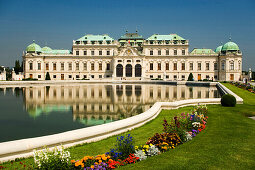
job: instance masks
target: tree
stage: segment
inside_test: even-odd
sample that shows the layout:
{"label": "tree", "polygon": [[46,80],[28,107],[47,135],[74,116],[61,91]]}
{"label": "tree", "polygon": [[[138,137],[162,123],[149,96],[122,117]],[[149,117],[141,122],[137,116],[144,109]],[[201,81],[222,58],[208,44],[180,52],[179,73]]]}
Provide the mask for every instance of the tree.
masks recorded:
{"label": "tree", "polygon": [[15,60],[15,65],[14,70],[17,75],[19,71],[20,72],[21,69],[19,60]]}
{"label": "tree", "polygon": [[188,81],[194,81],[193,76],[192,72],[191,74],[190,72],[188,79]]}
{"label": "tree", "polygon": [[45,80],[51,80],[49,72],[48,73],[47,71]]}

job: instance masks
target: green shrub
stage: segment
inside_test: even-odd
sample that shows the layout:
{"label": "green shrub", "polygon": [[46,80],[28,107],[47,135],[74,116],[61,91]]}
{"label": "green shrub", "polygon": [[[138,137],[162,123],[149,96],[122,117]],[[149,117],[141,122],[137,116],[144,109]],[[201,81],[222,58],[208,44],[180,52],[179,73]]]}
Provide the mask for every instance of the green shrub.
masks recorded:
{"label": "green shrub", "polygon": [[45,80],[51,80],[49,72],[48,73],[47,71]]}
{"label": "green shrub", "polygon": [[191,74],[190,72],[188,79],[188,81],[194,81],[193,76],[192,72]]}
{"label": "green shrub", "polygon": [[221,104],[222,106],[233,107],[236,105],[236,99],[233,95],[229,94],[226,94],[222,96],[221,100]]}

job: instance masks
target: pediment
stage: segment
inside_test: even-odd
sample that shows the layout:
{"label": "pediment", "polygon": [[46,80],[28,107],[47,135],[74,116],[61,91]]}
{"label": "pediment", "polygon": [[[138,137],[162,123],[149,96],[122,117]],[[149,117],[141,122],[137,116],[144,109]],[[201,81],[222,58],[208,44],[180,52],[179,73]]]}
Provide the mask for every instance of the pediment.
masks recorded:
{"label": "pediment", "polygon": [[129,48],[124,48],[120,51],[118,56],[140,56],[140,55],[136,49],[131,47],[127,47]]}

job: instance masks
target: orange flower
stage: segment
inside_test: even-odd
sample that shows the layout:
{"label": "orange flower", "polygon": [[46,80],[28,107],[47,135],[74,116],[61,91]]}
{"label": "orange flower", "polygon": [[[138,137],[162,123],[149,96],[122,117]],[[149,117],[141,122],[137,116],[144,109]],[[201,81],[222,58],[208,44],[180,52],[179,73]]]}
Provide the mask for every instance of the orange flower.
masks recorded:
{"label": "orange flower", "polygon": [[71,160],[71,163],[75,163],[76,161],[75,160]]}
{"label": "orange flower", "polygon": [[94,165],[90,165],[92,166],[90,168],[94,169]]}

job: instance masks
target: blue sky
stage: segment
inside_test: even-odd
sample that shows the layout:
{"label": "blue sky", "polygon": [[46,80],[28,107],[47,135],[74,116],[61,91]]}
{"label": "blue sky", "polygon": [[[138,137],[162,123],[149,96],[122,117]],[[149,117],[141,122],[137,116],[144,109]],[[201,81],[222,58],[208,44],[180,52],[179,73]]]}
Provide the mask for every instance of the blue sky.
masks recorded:
{"label": "blue sky", "polygon": [[255,32],[255,0],[180,0],[176,1],[166,0],[130,0],[126,1],[122,0],[64,0],[60,1],[34,0],[0,0],[0,65],[13,66],[16,59],[22,60],[22,52],[34,39],[42,48],[46,44],[52,48],[57,49],[71,49],[72,45],[72,40],[80,38],[85,34],[107,34],[116,39],[125,33],[125,29],[134,33],[137,27],[139,33],[146,38],[155,33],[162,34],[176,33],[190,41],[190,51],[194,48],[209,48],[214,49],[219,45],[228,41],[231,34],[232,41],[238,44],[243,54],[243,67],[245,71],[250,67],[255,71],[255,54],[254,50]]}

